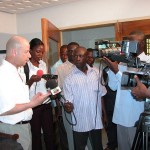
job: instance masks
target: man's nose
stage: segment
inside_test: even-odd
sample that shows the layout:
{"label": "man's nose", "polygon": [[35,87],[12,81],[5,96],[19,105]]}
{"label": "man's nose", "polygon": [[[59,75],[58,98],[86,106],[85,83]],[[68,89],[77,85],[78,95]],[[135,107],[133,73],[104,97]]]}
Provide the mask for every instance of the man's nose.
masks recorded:
{"label": "man's nose", "polygon": [[31,58],[31,54],[29,52],[28,57],[29,58]]}
{"label": "man's nose", "polygon": [[80,61],[81,57],[80,59],[80,56],[77,56],[77,61]]}

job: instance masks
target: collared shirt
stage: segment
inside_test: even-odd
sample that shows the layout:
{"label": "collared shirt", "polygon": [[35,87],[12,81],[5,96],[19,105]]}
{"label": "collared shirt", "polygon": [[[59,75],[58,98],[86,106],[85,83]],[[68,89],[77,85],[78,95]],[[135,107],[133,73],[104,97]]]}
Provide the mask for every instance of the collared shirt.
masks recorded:
{"label": "collared shirt", "polygon": [[51,67],[50,71],[51,69],[51,74],[55,74],[57,68],[62,64],[63,64],[62,60],[60,59]]}
{"label": "collared shirt", "polygon": [[[39,92],[43,92],[41,93],[45,94],[47,93],[46,84],[46,80],[42,78],[41,79],[41,80],[37,82],[34,82],[31,86],[29,91],[30,95],[30,99],[32,99],[33,96]],[[28,61],[29,71],[29,77],[30,79],[32,75],[36,75],[38,70],[42,70],[44,75],[45,74],[47,73],[47,69],[46,64],[44,61],[40,60],[39,63],[39,67],[34,66],[30,61]],[[49,97],[46,101],[42,102],[45,103],[47,101],[48,101]]]}
{"label": "collared shirt", "polygon": [[[81,71],[75,66],[74,65],[73,69],[69,75],[65,78],[63,89],[65,98],[74,105],[74,110],[73,110],[77,121],[77,125],[73,126],[73,130],[79,132],[84,132],[89,131],[93,129],[99,129],[103,128],[102,122],[101,119],[102,110],[101,109],[101,97],[105,95],[106,94],[106,90],[105,87],[100,84],[99,85],[99,91],[98,89],[99,75],[100,77],[99,72],[96,68],[91,68],[91,67],[87,65],[88,69],[86,74]],[[75,122],[75,120],[72,114],[72,120],[74,124]],[[97,98],[98,95],[98,100]]]}
{"label": "collared shirt", "polygon": [[[144,111],[144,103],[145,102],[141,101],[142,102],[135,100],[131,94],[131,90],[122,90],[121,88],[121,84],[122,72],[127,71],[128,69],[126,65],[122,63],[122,64],[117,67],[119,67],[119,71],[116,75],[111,71],[109,70],[108,74],[109,78],[109,83],[108,83],[110,88],[115,91],[116,90],[117,90],[115,106],[114,111],[113,118],[113,122],[120,125],[127,127],[133,127],[138,119],[139,119],[140,114]],[[148,61],[150,60],[150,56],[147,56],[143,53],[142,52],[140,56],[139,54],[139,58],[143,61]]]}
{"label": "collared shirt", "polygon": [[56,70],[55,74],[58,75],[58,84],[61,89],[63,88],[64,79],[65,79],[67,75],[71,72],[72,68],[74,65],[67,60],[66,62],[59,66]]}
{"label": "collared shirt", "polygon": [[[15,107],[16,104],[20,104],[27,103],[30,101],[29,98],[29,90],[27,85],[25,85],[18,72],[18,71],[15,66],[14,66],[7,61],[5,60],[3,60],[2,64],[0,67],[0,114],[8,111]],[[30,120],[32,117],[32,109],[28,109],[26,110],[21,112],[13,115],[1,116],[0,117],[0,121],[5,123],[12,124],[16,124],[17,122]]]}

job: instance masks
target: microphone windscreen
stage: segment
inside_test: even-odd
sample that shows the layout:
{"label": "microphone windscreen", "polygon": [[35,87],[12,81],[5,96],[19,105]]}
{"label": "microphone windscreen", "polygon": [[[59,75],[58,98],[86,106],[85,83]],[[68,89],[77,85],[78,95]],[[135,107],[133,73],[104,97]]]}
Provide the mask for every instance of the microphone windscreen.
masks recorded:
{"label": "microphone windscreen", "polygon": [[53,89],[57,87],[58,85],[55,79],[51,79],[47,81],[46,84],[46,88],[48,88]]}
{"label": "microphone windscreen", "polygon": [[37,72],[37,76],[40,77],[42,77],[43,73],[43,70],[38,70]]}

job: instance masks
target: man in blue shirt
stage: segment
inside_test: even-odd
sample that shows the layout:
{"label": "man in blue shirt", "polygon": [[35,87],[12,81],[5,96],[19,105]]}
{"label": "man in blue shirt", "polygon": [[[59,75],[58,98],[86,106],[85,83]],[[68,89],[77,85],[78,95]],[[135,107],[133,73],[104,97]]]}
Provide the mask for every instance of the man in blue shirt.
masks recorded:
{"label": "man in blue shirt", "polygon": [[55,74],[56,69],[62,64],[67,61],[68,56],[67,55],[67,45],[62,45],[60,48],[60,58],[51,68],[51,73],[54,74]]}
{"label": "man in blue shirt", "polygon": [[[109,79],[109,87],[113,90],[117,90],[116,99],[113,117],[113,122],[117,124],[118,148],[118,150],[129,150],[131,149],[135,134],[136,130],[135,125],[136,121],[138,120],[140,115],[144,110],[144,103],[142,100],[141,102],[134,99],[132,95],[130,90],[122,90],[121,88],[121,84],[122,72],[127,71],[128,69],[127,65],[123,63],[120,63],[119,65],[115,62],[110,61],[108,58],[104,58],[104,60],[110,69],[108,73]],[[150,57],[145,55],[144,50],[144,34],[140,31],[134,31],[132,32],[131,32],[129,37],[131,40],[135,40],[139,42],[140,52],[138,53],[138,57],[139,57],[141,61],[145,61],[148,62],[150,61]]]}

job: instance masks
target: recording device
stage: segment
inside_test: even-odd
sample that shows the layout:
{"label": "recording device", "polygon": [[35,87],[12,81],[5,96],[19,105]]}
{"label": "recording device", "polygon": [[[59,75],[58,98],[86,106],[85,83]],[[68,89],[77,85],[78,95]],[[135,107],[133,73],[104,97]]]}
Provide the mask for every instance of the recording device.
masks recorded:
{"label": "recording device", "polygon": [[131,67],[142,67],[143,64],[142,64],[140,60],[137,56],[137,55],[139,52],[139,43],[136,41],[130,41],[126,40],[122,41],[115,41],[102,40],[95,42],[95,44],[96,49],[94,49],[93,53],[93,57],[96,58],[101,58],[105,56],[106,57],[113,61],[115,61],[127,63],[128,66]]}
{"label": "recording device", "polygon": [[138,77],[143,84],[148,88],[150,85],[150,76],[147,74],[142,73],[144,72],[123,72],[121,82],[121,89],[126,90],[127,89],[131,89],[137,85],[137,84],[134,78],[135,75],[138,76]]}
{"label": "recording device", "polygon": [[50,89],[50,90],[53,96],[54,95],[60,94],[61,90],[57,83],[55,79],[50,79],[52,80],[48,80],[46,83],[46,88],[49,89]]}
{"label": "recording device", "polygon": [[135,80],[134,77],[135,75],[138,76],[138,77],[143,84],[148,88],[150,85],[150,65],[149,63],[145,63],[144,67],[142,68],[129,68],[131,69],[122,73],[121,86],[122,89],[131,89],[137,85]]}
{"label": "recording device", "polygon": [[45,74],[44,75],[43,70],[38,70],[37,72],[37,76],[46,80],[53,79],[57,79],[59,77],[57,75],[49,74]]}
{"label": "recording device", "polygon": [[[61,97],[64,101],[64,102],[68,102],[62,94],[61,96],[61,90],[57,83],[55,79],[50,79],[52,80],[48,80],[46,83],[46,87],[48,90],[49,88],[52,94],[50,95],[50,99],[54,100],[58,99],[59,101]],[[66,112],[64,110],[65,117],[67,121],[70,125],[76,125],[77,123],[77,122],[74,112],[72,112],[72,114],[75,120],[75,123],[71,122],[73,121],[71,120],[66,116]],[[64,105],[61,101],[61,103],[64,108]]]}
{"label": "recording device", "polygon": [[[95,43],[95,44],[97,48],[94,52],[94,57],[97,58],[101,58],[104,56],[108,58],[113,61],[115,61],[122,62],[127,64],[127,71],[123,72],[122,74],[121,85],[121,89],[125,90],[130,89],[131,89],[136,86],[136,82],[134,78],[135,75],[137,75],[142,83],[147,87],[149,87],[150,85],[150,71],[149,73],[150,68],[150,64],[140,61],[140,58],[137,57],[139,53],[139,43],[136,41],[120,41],[122,42],[116,41],[101,40],[96,42]],[[118,44],[118,48],[117,46]]]}

